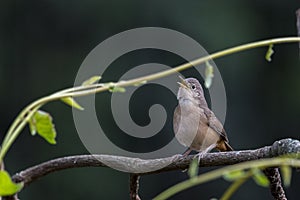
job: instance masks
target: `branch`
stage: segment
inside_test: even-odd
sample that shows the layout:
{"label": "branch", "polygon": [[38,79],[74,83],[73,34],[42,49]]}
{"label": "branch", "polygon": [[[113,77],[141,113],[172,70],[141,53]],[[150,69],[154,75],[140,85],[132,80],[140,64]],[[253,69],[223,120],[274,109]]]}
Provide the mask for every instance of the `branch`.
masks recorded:
{"label": "branch", "polygon": [[271,194],[272,194],[275,200],[287,200],[283,187],[282,188],[281,177],[278,168],[268,168],[264,170],[265,175],[267,176],[270,182],[270,186]]}
{"label": "branch", "polygon": [[131,200],[141,200],[138,194],[139,184],[139,182],[140,176],[136,174],[130,174],[130,196]]}
{"label": "branch", "polygon": [[[51,173],[62,170],[71,168],[88,167],[106,167],[110,166],[114,169],[118,169],[123,172],[132,173],[131,178],[131,194],[137,195],[138,183],[138,178],[140,175],[153,174],[175,170],[183,170],[188,168],[190,163],[194,157],[193,155],[180,159],[176,160],[169,165],[161,169],[154,171],[150,171],[150,170],[163,163],[172,161],[174,157],[146,160],[141,159],[110,155],[77,155],[54,159],[37,165],[24,170],[14,175],[11,179],[15,182],[24,182],[24,186],[26,186],[38,179]],[[287,138],[289,139],[284,139],[274,142],[272,146],[268,146],[253,150],[247,150],[227,152],[209,153],[204,155],[200,163],[200,167],[231,165],[247,161],[276,157],[281,155],[299,153],[300,151],[300,141]],[[140,173],[141,170],[145,171],[146,168],[150,172]]]}
{"label": "branch", "polygon": [[[284,165],[287,166],[300,168],[300,160],[296,159],[299,155],[300,149],[300,142],[297,140],[288,139],[284,139],[274,143],[271,147],[266,147],[253,151],[260,151],[261,149],[261,153],[256,155],[258,160],[253,160],[235,164],[235,165],[225,167],[207,172],[191,179],[188,179],[184,181],[174,185],[163,192],[154,198],[154,200],[159,200],[166,199],[179,192],[194,186],[222,177],[226,174],[230,172],[238,171],[247,170],[254,168],[259,168],[264,169],[270,167],[275,167]],[[290,154],[290,157],[285,156],[283,157],[271,158],[272,156],[276,157],[277,156],[284,155],[286,154]],[[232,158],[235,160],[238,158],[234,157]],[[237,157],[238,156],[239,152],[237,152]],[[265,158],[260,156],[266,156]]]}

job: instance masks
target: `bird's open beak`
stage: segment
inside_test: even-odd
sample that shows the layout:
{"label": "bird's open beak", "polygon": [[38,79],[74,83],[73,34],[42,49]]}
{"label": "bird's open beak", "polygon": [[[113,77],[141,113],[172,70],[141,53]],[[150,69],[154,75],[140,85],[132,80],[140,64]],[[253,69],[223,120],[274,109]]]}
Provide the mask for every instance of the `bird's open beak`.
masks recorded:
{"label": "bird's open beak", "polygon": [[182,76],[179,76],[180,80],[181,81],[176,83],[178,83],[180,87],[187,88],[188,90],[189,86],[187,82],[186,82]]}

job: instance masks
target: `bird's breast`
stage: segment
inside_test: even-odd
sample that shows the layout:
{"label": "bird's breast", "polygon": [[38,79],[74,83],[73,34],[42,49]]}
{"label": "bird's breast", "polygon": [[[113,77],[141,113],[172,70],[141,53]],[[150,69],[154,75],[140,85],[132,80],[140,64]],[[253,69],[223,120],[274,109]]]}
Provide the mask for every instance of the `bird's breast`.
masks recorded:
{"label": "bird's breast", "polygon": [[173,121],[175,136],[178,141],[184,146],[188,147],[194,150],[199,151],[205,150],[207,148],[211,145],[216,143],[219,139],[219,135],[208,125],[208,120],[205,114],[203,109],[196,105],[192,102],[188,101],[181,101],[175,110],[174,115],[174,121]]}
{"label": "bird's breast", "polygon": [[194,105],[193,102],[189,101],[181,101],[177,108],[175,109],[174,116],[174,121],[173,121],[175,136],[179,142],[183,145],[187,147],[190,147],[194,140],[197,135],[197,133],[201,124],[201,118],[204,116],[200,116],[205,112],[199,107]]}

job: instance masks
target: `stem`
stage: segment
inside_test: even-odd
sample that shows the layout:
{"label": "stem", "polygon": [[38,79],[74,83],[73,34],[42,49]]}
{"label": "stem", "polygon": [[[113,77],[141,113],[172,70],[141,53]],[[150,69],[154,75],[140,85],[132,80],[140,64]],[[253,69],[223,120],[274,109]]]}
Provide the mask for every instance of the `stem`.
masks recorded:
{"label": "stem", "polygon": [[59,91],[47,97],[42,98],[34,102],[25,108],[23,110],[17,117],[13,123],[10,127],[2,143],[2,148],[0,151],[0,165],[9,148],[26,124],[28,119],[31,117],[30,112],[38,107],[39,108],[43,105],[51,101],[57,100],[66,97],[75,97],[88,95],[97,93],[109,90],[111,86],[118,87],[124,87],[131,86],[147,81],[158,79],[175,73],[192,67],[213,59],[225,56],[231,54],[249,49],[265,46],[272,44],[289,43],[296,42],[300,42],[300,37],[288,37],[282,38],[272,39],[246,44],[220,51],[204,57],[199,58],[195,60],[178,66],[172,69],[167,70],[160,72],[125,81],[120,81],[109,85],[105,84],[96,84],[84,86],[80,86]]}
{"label": "stem", "polygon": [[6,136],[10,136],[5,138],[6,139],[4,144],[4,141],[3,144],[2,148],[0,152],[0,161],[2,161],[5,155],[9,149],[12,144],[15,140],[19,134],[23,129],[24,128],[28,121],[34,114],[42,105],[40,106],[38,106],[35,108],[29,113],[28,114],[24,120],[20,122],[14,131],[9,135]]}
{"label": "stem", "polygon": [[299,167],[300,165],[300,160],[287,158],[274,158],[272,159],[264,159],[252,161],[245,162],[231,166],[229,166],[219,169],[211,171],[199,176],[192,179],[189,179],[173,186],[164,191],[154,198],[154,200],[164,200],[170,197],[179,192],[196,185],[213,180],[217,178],[221,177],[228,172],[236,170],[243,170],[252,168],[257,167],[255,168],[266,167],[273,167],[283,165],[288,165],[294,167]]}
{"label": "stem", "polygon": [[226,200],[230,199],[230,198],[242,184],[244,184],[253,174],[250,169],[246,175],[245,173],[245,176],[236,180],[236,181],[231,184],[231,185],[225,192],[220,199],[221,200]]}
{"label": "stem", "polygon": [[[56,98],[49,98],[45,97],[45,98],[36,101],[31,104],[24,109],[22,111],[17,117],[9,129],[2,143],[3,144],[4,144],[8,141],[11,136],[12,132],[14,132],[14,131],[21,121],[31,109],[40,104],[45,103],[52,100],[56,100]],[[92,84],[94,85],[81,86],[70,88],[65,89],[57,92],[49,96],[54,97],[59,96],[57,99],[63,98],[62,94],[68,94],[66,93],[80,91],[85,89],[89,89],[101,87],[104,85],[102,84]],[[66,95],[64,96],[68,97],[71,95]]]}
{"label": "stem", "polygon": [[75,92],[79,91],[84,90],[102,87],[105,85],[101,83],[97,84],[96,84],[81,86],[74,87],[72,88],[68,88],[57,92],[51,95],[51,96],[55,96],[61,94],[66,94],[71,92]]}

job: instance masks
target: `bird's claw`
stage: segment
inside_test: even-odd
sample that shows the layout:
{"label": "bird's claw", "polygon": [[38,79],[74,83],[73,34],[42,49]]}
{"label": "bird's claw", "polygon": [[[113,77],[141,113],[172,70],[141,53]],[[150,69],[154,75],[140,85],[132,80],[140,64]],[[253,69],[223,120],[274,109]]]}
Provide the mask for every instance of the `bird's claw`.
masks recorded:
{"label": "bird's claw", "polygon": [[198,158],[198,163],[200,166],[200,161],[204,156],[205,153],[203,152],[199,152],[199,153],[195,155],[194,159],[197,158]]}
{"label": "bird's claw", "polygon": [[186,156],[185,156],[181,154],[176,154],[172,156],[172,162],[175,162],[183,160]]}

